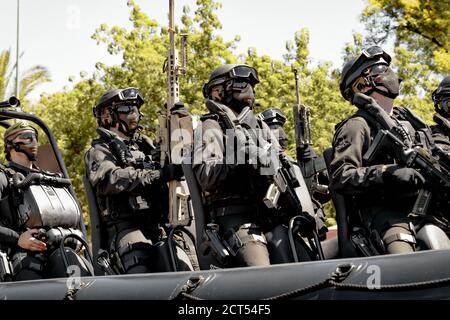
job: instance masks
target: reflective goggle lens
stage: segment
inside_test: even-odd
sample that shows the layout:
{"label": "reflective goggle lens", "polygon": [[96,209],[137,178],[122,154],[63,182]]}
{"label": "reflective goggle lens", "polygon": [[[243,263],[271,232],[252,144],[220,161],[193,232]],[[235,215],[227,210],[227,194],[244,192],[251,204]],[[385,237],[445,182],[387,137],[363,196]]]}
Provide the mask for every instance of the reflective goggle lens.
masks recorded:
{"label": "reflective goggle lens", "polygon": [[138,92],[140,91],[135,88],[129,88],[122,90],[119,94],[119,95],[123,101],[124,100],[137,99],[140,93]]}
{"label": "reflective goggle lens", "polygon": [[117,112],[120,113],[125,114],[129,114],[134,112],[135,113],[139,113],[139,110],[137,106],[133,105],[119,105],[121,106],[117,106]]}
{"label": "reflective goggle lens", "polygon": [[25,132],[18,134],[14,139],[14,141],[19,142],[21,142],[25,144],[30,144],[34,142],[37,142],[37,137],[35,133],[33,132]]}
{"label": "reflective goggle lens", "polygon": [[372,76],[374,75],[378,75],[383,73],[386,72],[389,67],[388,65],[382,64],[379,64],[372,66],[365,71],[364,73]]}

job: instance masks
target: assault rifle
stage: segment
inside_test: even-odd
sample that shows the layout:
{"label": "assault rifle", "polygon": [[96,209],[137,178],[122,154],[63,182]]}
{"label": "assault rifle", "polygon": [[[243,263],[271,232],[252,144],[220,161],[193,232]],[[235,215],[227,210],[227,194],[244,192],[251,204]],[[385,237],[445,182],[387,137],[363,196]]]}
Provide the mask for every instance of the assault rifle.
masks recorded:
{"label": "assault rifle", "polygon": [[438,202],[443,202],[444,206],[448,206],[450,191],[450,172],[449,168],[428,150],[419,146],[415,146],[402,126],[387,114],[377,103],[374,99],[362,94],[356,93],[353,102],[359,108],[367,112],[376,122],[381,128],[375,137],[370,147],[364,155],[364,160],[369,162],[385,147],[390,148],[393,152],[395,158],[398,163],[407,167],[417,169],[424,177],[426,181],[424,188],[420,191],[411,214],[417,216],[422,216],[426,215],[427,211],[432,195],[436,195]]}
{"label": "assault rifle", "polygon": [[[270,184],[263,201],[267,208],[272,209],[283,209],[288,212],[291,212],[288,233],[294,261],[298,261],[294,239],[294,221],[301,220],[299,226],[300,235],[307,237],[313,250],[317,255],[319,259],[323,259],[323,253],[317,232],[315,218],[303,209],[302,204],[296,189],[300,187],[300,183],[296,175],[294,167],[285,154],[273,149],[273,145],[264,139],[260,139],[263,133],[258,127],[257,120],[250,108],[247,107],[232,121],[235,128],[245,128],[244,132],[248,133],[247,140],[252,140],[251,144],[254,147],[249,147],[249,155],[251,159],[257,157],[259,162],[263,162],[271,167],[270,170],[275,170],[270,175]],[[270,161],[266,161],[266,157],[270,157]]]}
{"label": "assault rifle", "polygon": [[[174,0],[169,0],[169,48],[167,58],[164,65],[164,70],[167,75],[167,100],[165,112],[161,112],[158,118],[159,122],[159,140],[161,151],[161,155],[160,160],[161,166],[171,163],[181,164],[185,157],[190,156],[190,152],[193,138],[193,132],[192,119],[187,113],[179,111],[184,109],[183,105],[180,101],[179,76],[186,74],[187,56],[187,35],[182,35],[181,40],[181,64],[178,58],[178,53],[175,42],[174,9]],[[189,224],[191,219],[188,200],[189,198],[187,187],[178,181],[169,181],[169,222],[172,226]]]}
{"label": "assault rifle", "polygon": [[301,104],[300,100],[298,71],[297,69],[293,69],[295,81],[296,93],[296,103],[293,107],[293,115],[295,132],[296,150],[297,161],[300,167],[308,189],[312,195],[316,192],[323,194],[328,194],[328,186],[319,184],[318,179],[318,174],[321,172],[326,170],[326,165],[323,157],[317,157],[317,156],[312,146],[310,123],[310,107]]}

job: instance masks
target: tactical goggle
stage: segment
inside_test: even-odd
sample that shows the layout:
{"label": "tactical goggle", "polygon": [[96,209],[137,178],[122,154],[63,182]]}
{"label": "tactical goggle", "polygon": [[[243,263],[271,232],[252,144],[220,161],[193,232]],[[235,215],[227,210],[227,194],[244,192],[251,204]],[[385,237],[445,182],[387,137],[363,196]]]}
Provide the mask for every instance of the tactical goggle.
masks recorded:
{"label": "tactical goggle", "polygon": [[367,49],[363,50],[360,55],[356,61],[354,65],[360,65],[366,60],[368,60],[373,59],[377,57],[381,57],[385,60],[388,65],[391,61],[391,57],[385,52],[384,52],[382,48],[378,46],[372,46]]}
{"label": "tactical goggle", "polygon": [[253,78],[253,80],[257,83],[259,83],[259,79],[257,71],[253,68],[248,66],[237,66],[232,69],[231,69],[229,73],[231,78],[245,78],[249,79]]}
{"label": "tactical goggle", "polygon": [[121,100],[133,100],[138,99],[138,97],[143,100],[143,99],[140,95],[140,93],[138,89],[134,88],[128,88],[119,92],[119,94],[118,94]]}
{"label": "tactical goggle", "polygon": [[388,65],[389,65],[391,61],[391,57],[385,52],[384,52],[382,48],[378,46],[373,46],[369,48],[364,50],[363,50],[350,69],[347,73],[349,75],[353,74],[356,71],[368,60],[370,60],[374,59],[378,57],[383,59],[386,63]]}
{"label": "tactical goggle", "polygon": [[[29,131],[28,132],[24,132],[20,133],[14,137],[11,141],[15,140],[15,143],[21,143],[25,145],[28,145],[38,141],[38,138],[35,132]],[[19,139],[22,141],[17,141],[17,139]]]}
{"label": "tactical goggle", "polygon": [[359,78],[353,83],[352,88],[353,92],[360,92],[365,86],[369,86],[370,84],[369,80],[365,77],[375,76],[379,75],[387,71],[389,67],[387,64],[378,64],[371,66],[364,70],[363,72],[363,76]]}
{"label": "tactical goggle", "polygon": [[123,114],[127,114],[134,113],[139,114],[139,109],[136,105],[124,104],[122,105],[117,105],[115,108],[117,112]]}

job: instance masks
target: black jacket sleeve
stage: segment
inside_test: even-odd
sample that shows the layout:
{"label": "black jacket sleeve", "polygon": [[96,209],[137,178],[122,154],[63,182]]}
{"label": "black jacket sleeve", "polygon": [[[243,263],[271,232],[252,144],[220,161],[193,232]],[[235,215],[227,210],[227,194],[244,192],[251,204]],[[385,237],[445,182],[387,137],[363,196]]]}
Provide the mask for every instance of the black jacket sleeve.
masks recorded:
{"label": "black jacket sleeve", "polygon": [[19,233],[11,229],[6,227],[0,226],[0,243],[7,245],[5,246],[17,245],[19,238]]}
{"label": "black jacket sleeve", "polygon": [[107,147],[101,145],[97,145],[88,151],[87,162],[88,176],[91,183],[96,189],[99,195],[108,195],[117,194],[123,192],[128,192],[133,190],[151,185],[155,183],[161,183],[159,170],[137,169],[130,166],[128,167],[122,168],[117,164],[117,160],[112,153]]}
{"label": "black jacket sleeve", "polygon": [[366,166],[363,162],[363,156],[370,145],[370,128],[366,121],[360,117],[354,117],[349,119],[343,124],[338,127],[334,136],[333,145],[334,156],[330,166],[331,172],[331,182],[337,191],[343,194],[355,195],[364,193],[381,187],[383,183],[382,175],[384,167],[383,165]]}

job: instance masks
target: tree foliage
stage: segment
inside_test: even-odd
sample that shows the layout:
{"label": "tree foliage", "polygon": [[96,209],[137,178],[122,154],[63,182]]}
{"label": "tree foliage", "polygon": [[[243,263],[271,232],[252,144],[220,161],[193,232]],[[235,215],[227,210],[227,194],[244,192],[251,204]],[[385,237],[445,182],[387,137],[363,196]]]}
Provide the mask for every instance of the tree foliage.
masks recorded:
{"label": "tree foliage", "polygon": [[450,73],[450,1],[444,0],[369,0],[368,4],[363,13],[363,20],[366,24],[367,28],[370,32],[371,40],[377,43],[384,43],[392,37],[396,47],[402,46],[416,53],[423,64],[428,64],[433,71],[446,74]]}

